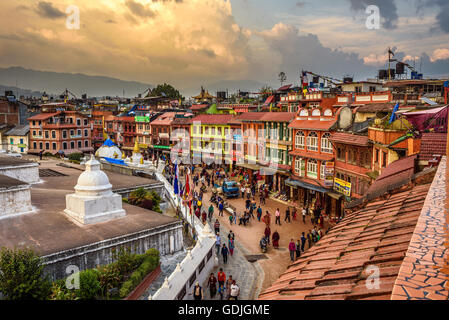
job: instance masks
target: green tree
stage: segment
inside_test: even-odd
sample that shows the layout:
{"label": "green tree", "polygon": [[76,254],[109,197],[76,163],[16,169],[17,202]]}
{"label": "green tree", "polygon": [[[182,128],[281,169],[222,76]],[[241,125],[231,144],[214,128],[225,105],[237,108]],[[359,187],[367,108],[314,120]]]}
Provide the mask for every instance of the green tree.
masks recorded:
{"label": "green tree", "polygon": [[7,300],[45,300],[51,295],[51,283],[44,275],[44,266],[41,259],[33,250],[28,248],[22,249],[17,249],[12,250],[7,248],[2,248],[0,252],[0,290]]}
{"label": "green tree", "polygon": [[155,88],[151,91],[150,96],[154,97],[159,96],[164,96],[171,99],[180,99],[184,100],[184,96],[183,98],[179,91],[172,86],[168,84],[164,83],[165,84],[160,84]]}
{"label": "green tree", "polygon": [[261,98],[265,101],[268,97],[272,95],[274,91],[270,86],[265,86],[259,89],[259,93],[261,94]]}
{"label": "green tree", "polygon": [[281,86],[283,86],[283,83],[286,82],[287,78],[286,74],[284,73],[286,72],[280,72],[278,76],[279,81],[281,82]]}

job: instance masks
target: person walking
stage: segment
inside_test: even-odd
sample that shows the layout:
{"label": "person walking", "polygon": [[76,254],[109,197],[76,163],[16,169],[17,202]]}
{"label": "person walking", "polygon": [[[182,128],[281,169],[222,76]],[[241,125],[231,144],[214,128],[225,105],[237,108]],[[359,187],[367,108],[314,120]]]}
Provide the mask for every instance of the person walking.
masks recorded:
{"label": "person walking", "polygon": [[228,240],[232,240],[230,239],[234,240],[235,239],[235,235],[231,229],[228,235]]}
{"label": "person walking", "polygon": [[249,186],[247,186],[246,190],[247,196],[248,201],[251,197],[251,190]]}
{"label": "person walking", "polygon": [[289,249],[291,261],[294,262],[295,260],[296,247],[295,243],[293,239],[292,238],[289,244]]}
{"label": "person walking", "polygon": [[193,292],[194,300],[202,300],[203,298],[203,292],[202,288],[199,284],[197,281],[194,287]]}
{"label": "person walking", "polygon": [[210,291],[210,295],[212,299],[215,297],[217,290],[217,280],[214,275],[214,273],[211,273],[209,278],[208,281],[207,285],[209,286]]}
{"label": "person walking", "polygon": [[304,207],[303,206],[302,213],[303,222],[305,225],[306,221],[306,215],[307,209]]}
{"label": "person walking", "polygon": [[223,285],[219,285],[218,291],[220,298],[220,300],[224,300],[224,295],[226,291],[226,287]]}
{"label": "person walking", "polygon": [[268,211],[266,211],[266,215],[264,216],[263,221],[266,225],[266,226],[270,226],[271,222],[271,217]]}
{"label": "person walking", "polygon": [[230,297],[229,300],[238,300],[238,297],[240,293],[240,289],[238,285],[237,285],[235,280],[233,280],[231,287]]}
{"label": "person walking", "polygon": [[220,223],[218,219],[217,218],[214,224],[214,229],[216,234],[219,234],[220,230]]}
{"label": "person walking", "polygon": [[241,189],[242,199],[244,199],[245,195],[245,190],[246,190],[244,185],[242,182]]}
{"label": "person walking", "polygon": [[284,221],[285,222],[288,220],[289,223],[291,223],[290,216],[290,210],[289,206],[286,210],[286,213]]}
{"label": "person walking", "polygon": [[293,207],[292,213],[292,217],[294,221],[296,221],[297,213],[297,208],[295,207]]}
{"label": "person walking", "polygon": [[228,242],[228,246],[230,255],[233,256],[235,246],[234,243],[234,239],[229,239]]}
{"label": "person walking", "polygon": [[260,206],[259,206],[257,210],[257,218],[260,223],[262,215],[262,210]]}
{"label": "person walking", "polygon": [[301,241],[298,239],[296,243],[296,260],[298,260],[300,258],[301,254]]}
{"label": "person walking", "polygon": [[216,252],[217,256],[219,256],[221,245],[221,241],[220,237],[218,233],[216,233],[216,245],[215,243],[216,248]]}
{"label": "person walking", "polygon": [[305,232],[302,232],[301,239],[301,251],[304,252],[306,241]]}
{"label": "person walking", "polygon": [[217,275],[217,279],[220,286],[223,286],[225,284],[226,280],[226,275],[223,270],[224,269],[220,268],[218,273]]}
{"label": "person walking", "polygon": [[224,206],[223,201],[221,201],[219,205],[219,216],[222,216],[223,218],[223,214]]}
{"label": "person walking", "polygon": [[226,244],[223,244],[221,251],[221,252],[223,259],[224,263],[227,264],[227,260],[229,251],[227,247],[226,248]]}
{"label": "person walking", "polygon": [[264,194],[262,190],[259,195],[260,205],[265,204],[264,201]]}
{"label": "person walking", "polygon": [[234,216],[233,215],[229,215],[229,221],[231,226],[234,220]]}
{"label": "person walking", "polygon": [[278,232],[276,231],[275,231],[272,236],[273,247],[276,249],[279,249],[279,244],[280,236]]}
{"label": "person walking", "polygon": [[269,246],[270,242],[271,231],[269,226],[266,226],[264,233],[265,237]]}
{"label": "person walking", "polygon": [[214,208],[211,202],[209,209],[208,210],[208,215],[209,221],[210,223],[213,216],[214,210]]}
{"label": "person walking", "polygon": [[236,225],[237,223],[237,213],[235,209],[233,212],[233,216],[232,214],[234,222]]}
{"label": "person walking", "polygon": [[229,300],[231,296],[231,288],[233,281],[232,276],[231,274],[226,282],[226,286],[225,284],[226,290],[226,299]]}
{"label": "person walking", "polygon": [[279,224],[279,226],[281,226],[280,217],[280,213],[279,208],[278,208],[275,213],[275,224]]}
{"label": "person walking", "polygon": [[308,244],[308,248],[310,249],[312,245],[312,234],[310,229],[309,232],[307,235]]}

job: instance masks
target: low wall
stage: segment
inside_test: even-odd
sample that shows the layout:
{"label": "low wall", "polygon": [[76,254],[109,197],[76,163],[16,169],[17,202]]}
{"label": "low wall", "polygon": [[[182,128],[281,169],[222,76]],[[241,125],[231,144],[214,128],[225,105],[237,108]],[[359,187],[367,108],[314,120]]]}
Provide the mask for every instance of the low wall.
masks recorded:
{"label": "low wall", "polygon": [[103,160],[100,161],[101,167],[100,165],[101,170],[105,171],[109,171],[117,173],[126,175],[133,176],[134,169],[130,167],[110,163]]}
{"label": "low wall", "polygon": [[14,188],[2,189],[0,191],[0,219],[11,216],[30,212],[32,211],[31,200],[30,185],[21,185],[23,186],[12,187]]}
{"label": "low wall", "polygon": [[13,178],[30,184],[34,184],[39,182],[39,172],[38,167],[40,166],[36,163],[32,163],[26,164],[20,166],[0,167],[0,175],[4,175]]}
{"label": "low wall", "polygon": [[167,193],[167,197],[174,207],[179,207],[184,218],[195,231],[198,239],[196,245],[192,250],[188,252],[185,258],[165,281],[160,289],[149,299],[156,300],[193,300],[192,289],[196,282],[202,284],[206,281],[214,267],[218,265],[218,259],[216,255],[215,245],[216,241],[215,236],[208,224],[204,225],[184,204],[182,200],[174,194],[173,187],[165,178],[162,173],[162,170],[157,170],[156,175],[158,180],[163,182]]}
{"label": "low wall", "polygon": [[112,263],[112,251],[121,247],[130,247],[133,253],[144,254],[150,247],[159,250],[161,256],[171,254],[183,250],[182,222],[178,221],[166,225],[146,230],[140,232],[102,241],[85,246],[71,249],[49,255],[43,257],[45,266],[45,272],[53,280],[65,278],[71,274],[66,272],[66,268],[71,265],[77,266],[80,271],[97,267],[99,265],[104,265]]}

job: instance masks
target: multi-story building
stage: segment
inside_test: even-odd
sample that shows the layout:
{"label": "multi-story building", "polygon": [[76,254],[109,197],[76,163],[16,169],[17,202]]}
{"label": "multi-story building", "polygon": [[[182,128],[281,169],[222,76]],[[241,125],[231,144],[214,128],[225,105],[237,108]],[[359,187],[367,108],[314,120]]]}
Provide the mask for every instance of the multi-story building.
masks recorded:
{"label": "multi-story building", "polygon": [[28,152],[29,140],[29,133],[30,129],[28,124],[24,125],[19,125],[6,132],[4,135],[7,142],[7,146],[6,150],[13,153],[20,153],[25,154]]}
{"label": "multi-story building", "polygon": [[175,119],[176,115],[180,115],[184,113],[166,112],[159,116],[154,120],[150,124],[151,128],[152,146],[153,152],[157,154],[165,153],[166,154],[170,154],[172,145],[170,141],[172,130],[172,124]]}
{"label": "multi-story building", "polygon": [[84,115],[76,111],[57,111],[59,112],[41,113],[28,119],[30,128],[29,149],[29,153],[49,152],[55,154],[63,152],[66,155],[77,152],[85,153],[94,151],[91,142],[91,132],[88,118]]}
{"label": "multi-story building", "polygon": [[171,141],[173,144],[171,151],[173,153],[180,157],[186,158],[186,160],[190,159],[191,151],[191,147],[190,142],[191,144],[190,134],[191,120],[193,115],[185,116],[178,116],[173,120],[172,125]]}
{"label": "multi-story building", "polygon": [[109,116],[113,116],[113,112],[111,111],[93,110],[95,111],[92,111],[90,120],[92,140],[92,147],[96,148],[100,148],[104,141],[104,134],[103,136],[104,131],[105,121],[104,119]]}
{"label": "multi-story building", "polygon": [[228,140],[231,130],[231,125],[228,123],[235,117],[232,115],[210,115],[202,114],[191,119],[191,149],[193,156],[195,162],[200,162],[221,164],[225,163],[226,159],[230,159],[232,145],[232,141]]}
{"label": "multi-story building", "polygon": [[135,118],[130,116],[115,116],[114,120],[117,124],[117,128],[116,141],[120,148],[124,151],[125,155],[130,156],[134,148],[136,136],[136,127]]}
{"label": "multi-story building", "polygon": [[151,120],[150,116],[137,116],[135,117],[136,127],[136,138],[138,142],[140,149],[148,149],[151,145],[152,147],[151,134],[151,128],[150,124]]}
{"label": "multi-story building", "polygon": [[[340,196],[335,194],[332,190],[333,182],[327,175],[333,175],[334,163],[334,150],[330,138],[331,136],[330,131],[337,121],[338,111],[333,106],[332,101],[324,101],[320,100],[317,105],[314,101],[313,105],[300,108],[296,118],[289,126],[293,131],[293,151],[289,152],[292,157],[292,167],[293,173],[292,178],[285,182],[291,187],[290,194],[293,201],[297,201],[302,205],[318,205],[322,208],[325,208],[327,214],[333,212],[340,213],[341,208],[341,204],[330,200],[332,199],[339,200]],[[317,100],[313,96],[311,100]]]}

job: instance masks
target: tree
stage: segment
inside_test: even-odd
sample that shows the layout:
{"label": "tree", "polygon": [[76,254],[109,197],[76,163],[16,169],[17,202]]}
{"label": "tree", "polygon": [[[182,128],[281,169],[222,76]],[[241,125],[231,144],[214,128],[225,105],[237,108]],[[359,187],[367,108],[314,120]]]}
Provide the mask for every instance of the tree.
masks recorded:
{"label": "tree", "polygon": [[260,87],[259,92],[261,95],[262,100],[266,100],[269,96],[271,96],[274,90],[269,86],[265,86],[261,88]]}
{"label": "tree", "polygon": [[281,87],[283,84],[287,79],[285,72],[280,72],[278,78],[279,76],[279,80],[281,83]]}
{"label": "tree", "polygon": [[32,250],[27,248],[23,249],[16,249],[12,250],[7,248],[2,248],[0,254],[0,290],[7,300],[45,300],[50,296],[51,290],[51,284],[44,275],[44,266],[40,257]]}
{"label": "tree", "polygon": [[160,84],[155,88],[151,91],[150,96],[154,97],[158,96],[162,96],[166,97],[170,99],[180,99],[184,100],[184,99],[178,90],[177,90],[172,86],[168,84],[164,83],[165,84]]}

